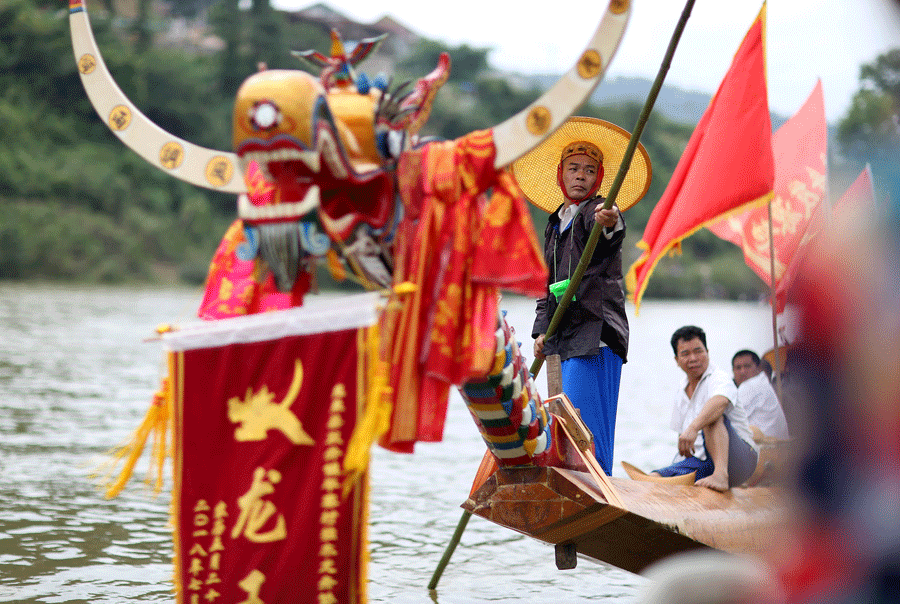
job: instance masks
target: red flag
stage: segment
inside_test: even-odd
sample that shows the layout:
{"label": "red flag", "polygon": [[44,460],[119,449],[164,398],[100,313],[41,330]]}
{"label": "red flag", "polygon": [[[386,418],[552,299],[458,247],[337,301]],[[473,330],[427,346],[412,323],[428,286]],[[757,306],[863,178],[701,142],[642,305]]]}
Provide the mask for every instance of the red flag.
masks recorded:
{"label": "red flag", "polygon": [[848,188],[839,201],[835,204],[832,214],[836,215],[847,212],[861,212],[874,209],[876,203],[870,165],[866,164],[866,166],[854,182]]}
{"label": "red flag", "polygon": [[173,383],[175,439],[173,504],[178,602],[291,602],[317,604],[324,602],[361,603],[366,601],[366,474],[346,494],[343,465],[362,410],[367,383],[365,325],[375,323],[377,298],[369,297],[360,304],[343,303],[315,313],[302,308],[210,322],[163,335],[170,351],[170,375]]}
{"label": "red flag", "polygon": [[772,239],[770,244],[769,211],[768,206],[756,207],[707,226],[713,233],[741,247],[744,253],[745,261],[764,282],[772,286],[772,255],[770,250],[774,247],[774,288],[776,292],[776,312],[784,311],[784,293],[795,278],[807,245],[821,230],[823,223],[822,202],[827,193],[827,130],[821,81],[816,86],[800,110],[775,133],[772,140],[775,168],[774,198],[771,203],[771,223]]}
{"label": "red flag", "polygon": [[737,209],[752,203],[763,203],[771,197],[774,178],[771,125],[767,97],[764,42],[765,7],[764,5],[740,46],[717,92],[693,133],[666,189],[653,211],[638,246],[644,250],[640,258],[630,267],[626,280],[629,292],[638,307],[649,277],[658,262],[666,252],[679,249],[680,241],[705,225]]}

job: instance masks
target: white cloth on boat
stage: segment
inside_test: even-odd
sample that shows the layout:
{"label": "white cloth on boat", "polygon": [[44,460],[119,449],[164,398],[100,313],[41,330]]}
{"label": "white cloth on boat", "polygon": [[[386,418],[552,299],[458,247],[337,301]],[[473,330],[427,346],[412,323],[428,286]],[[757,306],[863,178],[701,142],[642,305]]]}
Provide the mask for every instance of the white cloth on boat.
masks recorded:
{"label": "white cloth on boat", "polygon": [[[692,397],[688,397],[686,393],[688,379],[686,375],[675,395],[670,426],[680,435],[699,414],[706,402],[715,395],[721,395],[728,399],[729,403],[724,412],[729,419],[733,428],[740,438],[749,444],[754,450],[759,451],[753,438],[745,409],[738,400],[737,388],[731,376],[710,364],[700,379]],[[701,430],[697,436],[694,447],[694,456],[705,461],[707,457]],[[680,455],[675,458],[676,463],[686,458]]]}
{"label": "white cloth on boat", "polygon": [[758,427],[765,436],[781,440],[786,440],[790,438],[787,421],[781,405],[774,390],[765,373],[760,372],[757,376],[747,379],[738,386],[738,400],[746,411],[750,425]]}
{"label": "white cloth on boat", "polygon": [[301,307],[208,321],[196,321],[179,326],[172,331],[161,334],[161,339],[165,348],[171,351],[179,351],[226,346],[233,344],[266,341],[286,337],[356,329],[373,325],[378,321],[381,296],[378,292],[368,292],[341,297],[338,304],[333,297],[319,296],[308,296]]}

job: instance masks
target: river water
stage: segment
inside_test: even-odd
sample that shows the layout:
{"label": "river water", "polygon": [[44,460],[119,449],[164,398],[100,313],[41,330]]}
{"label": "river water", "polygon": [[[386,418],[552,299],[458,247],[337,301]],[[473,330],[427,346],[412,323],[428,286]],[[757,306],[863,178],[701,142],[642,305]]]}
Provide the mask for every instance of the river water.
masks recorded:
{"label": "river water", "polygon": [[[163,353],[158,344],[146,342],[158,324],[192,322],[201,292],[187,289],[77,288],[0,283],[0,602],[117,604],[127,600],[144,603],[173,602],[168,493],[155,497],[136,478],[117,499],[105,500],[91,476],[109,448],[124,441],[141,421],[163,372]],[[473,516],[434,593],[426,587],[456,527],[485,446],[457,394],[451,402],[444,442],[419,444],[414,455],[393,454],[377,447],[373,452],[370,527],[369,601],[442,604],[609,601],[634,601],[645,578],[580,558],[576,570],[557,571],[553,548]],[[771,309],[759,303],[645,301],[638,316],[629,306],[632,333],[629,360],[623,370],[614,456],[648,470],[670,462],[676,441],[668,426],[672,391],[680,376],[668,340],[673,330],[689,322],[706,328],[712,363],[728,369],[733,352],[746,347],[761,353],[772,346]],[[501,303],[526,352],[532,349],[533,301],[507,295]],[[540,393],[547,394],[544,372],[536,377]],[[134,476],[144,476],[140,464]],[[625,476],[619,466],[613,475]]]}

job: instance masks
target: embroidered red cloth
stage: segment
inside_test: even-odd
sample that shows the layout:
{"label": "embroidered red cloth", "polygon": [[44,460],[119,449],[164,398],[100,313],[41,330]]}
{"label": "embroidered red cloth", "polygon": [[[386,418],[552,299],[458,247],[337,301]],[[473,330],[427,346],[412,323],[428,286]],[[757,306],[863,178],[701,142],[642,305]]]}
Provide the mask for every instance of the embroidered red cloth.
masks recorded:
{"label": "embroidered red cloth", "polygon": [[[510,173],[494,168],[495,150],[491,131],[477,131],[454,141],[431,143],[402,155],[396,172],[405,213],[396,233],[394,284],[414,283],[414,294],[394,293],[382,322],[385,359],[391,363],[391,383],[395,405],[391,431],[379,442],[388,449],[410,452],[415,442],[441,440],[450,386],[484,374],[492,365],[500,288],[536,298],[543,295],[546,285],[546,269],[524,197]],[[227,231],[211,264],[205,295],[198,314],[203,319],[216,319],[299,306],[309,286],[309,274],[300,274],[291,295],[277,292],[272,275],[262,275],[256,262],[239,260],[235,251],[246,241],[240,220]],[[252,163],[247,178],[251,196],[271,196],[272,187]]]}
{"label": "embroidered red cloth", "polygon": [[494,169],[495,148],[491,131],[477,131],[454,141],[433,143],[402,155],[398,168],[399,187],[406,213],[395,244],[395,284],[410,282],[417,286],[413,294],[394,293],[383,322],[395,404],[390,432],[380,441],[383,446],[396,451],[411,451],[415,441],[439,441],[442,435],[450,386],[486,374],[493,360],[500,288],[539,298],[546,289],[546,269],[522,193],[508,171]]}
{"label": "embroidered red cloth", "polygon": [[[303,297],[310,287],[310,276],[305,272],[298,275],[291,293],[278,292],[273,274],[262,272],[256,260],[241,260],[237,254],[238,247],[247,243],[242,220],[236,220],[224,235],[211,261],[202,302],[197,314],[201,319],[212,320],[284,309],[302,305]],[[274,197],[274,185],[266,181],[255,162],[251,162],[245,178],[251,203],[258,205],[268,205]]]}

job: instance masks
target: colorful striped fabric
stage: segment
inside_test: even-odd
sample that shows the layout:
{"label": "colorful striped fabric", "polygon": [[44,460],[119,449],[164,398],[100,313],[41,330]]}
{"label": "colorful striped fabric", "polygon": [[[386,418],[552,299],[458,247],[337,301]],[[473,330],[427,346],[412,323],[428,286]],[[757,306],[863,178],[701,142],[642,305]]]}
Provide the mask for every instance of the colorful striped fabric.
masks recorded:
{"label": "colorful striped fabric", "polygon": [[496,346],[493,364],[489,374],[485,378],[468,382],[459,389],[478,426],[484,441],[501,466],[539,464],[540,457],[551,449],[551,417],[546,411],[534,386],[511,329],[501,316],[499,326],[495,334]]}

